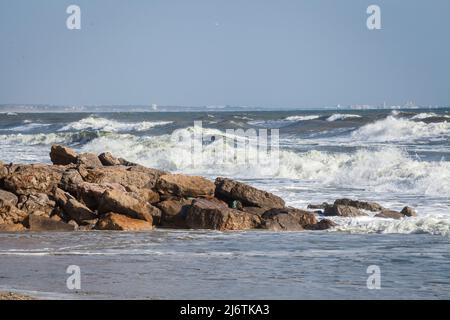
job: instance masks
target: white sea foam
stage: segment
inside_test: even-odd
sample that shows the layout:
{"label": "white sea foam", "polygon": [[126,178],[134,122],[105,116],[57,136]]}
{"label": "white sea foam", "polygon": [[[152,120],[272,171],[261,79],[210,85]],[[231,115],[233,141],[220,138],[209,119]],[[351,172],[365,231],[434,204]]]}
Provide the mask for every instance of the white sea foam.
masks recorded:
{"label": "white sea foam", "polygon": [[306,115],[300,116],[302,115],[299,115],[295,116],[290,116],[285,118],[285,120],[290,121],[305,121],[317,119],[321,116],[317,115]]}
{"label": "white sea foam", "polygon": [[421,120],[429,118],[438,117],[446,118],[450,118],[450,116],[448,115],[439,115],[435,113],[420,113],[410,118],[413,120]]}
{"label": "white sea foam", "polygon": [[118,121],[97,117],[91,116],[81,120],[71,123],[63,127],[58,131],[85,130],[97,130],[111,132],[136,131],[145,131],[155,127],[160,126],[166,125],[172,123],[171,121],[146,121],[134,123],[118,122]]}
{"label": "white sea foam", "polygon": [[342,114],[336,113],[338,114],[334,114],[327,118],[326,120],[330,122],[341,120],[343,120],[351,118],[361,118],[361,116],[360,115],[352,114]]}
{"label": "white sea foam", "polygon": [[434,138],[447,139],[450,137],[450,123],[445,121],[437,123],[427,123],[419,121],[413,121],[408,119],[400,118],[393,116],[389,116],[386,118],[363,126],[352,133],[351,138],[358,141],[386,142],[405,141],[411,141]]}

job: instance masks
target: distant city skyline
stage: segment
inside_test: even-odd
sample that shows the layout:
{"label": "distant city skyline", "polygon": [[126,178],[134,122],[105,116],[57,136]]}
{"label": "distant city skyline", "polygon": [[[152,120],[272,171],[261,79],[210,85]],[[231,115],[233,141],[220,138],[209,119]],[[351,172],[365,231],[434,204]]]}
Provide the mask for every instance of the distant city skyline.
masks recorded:
{"label": "distant city skyline", "polygon": [[[450,44],[448,40],[450,27],[450,0],[436,0],[431,3],[423,0],[401,1],[377,0],[284,0],[280,1],[196,0],[185,1],[103,0],[50,1],[0,0],[0,105],[109,106],[168,106],[191,107],[224,106],[277,109],[335,108],[339,105],[346,106],[404,106],[409,102],[422,107],[450,107]],[[369,30],[366,25],[368,5],[377,4],[381,10],[381,30]],[[81,30],[68,30],[66,8],[73,4],[81,7]]]}

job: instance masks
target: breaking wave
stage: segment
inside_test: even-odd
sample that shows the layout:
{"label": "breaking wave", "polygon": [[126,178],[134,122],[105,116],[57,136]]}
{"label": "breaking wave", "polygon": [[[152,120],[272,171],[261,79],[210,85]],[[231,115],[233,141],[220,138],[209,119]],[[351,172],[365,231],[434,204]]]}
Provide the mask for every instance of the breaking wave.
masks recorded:
{"label": "breaking wave", "polygon": [[[411,157],[401,149],[393,147],[386,147],[375,149],[362,149],[352,153],[337,153],[318,151],[299,153],[287,150],[279,150],[279,161],[273,162],[272,154],[267,154],[258,150],[256,146],[248,145],[240,145],[236,152],[245,152],[248,156],[249,161],[237,163],[234,157],[224,157],[220,152],[223,147],[224,142],[218,139],[210,143],[204,144],[200,152],[193,152],[190,145],[174,142],[169,135],[146,137],[140,137],[124,134],[112,134],[99,137],[91,141],[82,148],[86,151],[99,152],[108,151],[132,161],[151,167],[157,167],[168,170],[207,175],[225,175],[244,178],[256,178],[267,177],[306,180],[316,183],[320,186],[332,186],[348,188],[359,188],[381,192],[404,192],[413,194],[443,196],[450,196],[450,162],[443,161],[437,162],[422,161]],[[221,131],[213,129],[208,129],[207,135],[213,135],[217,137],[223,135]],[[186,132],[192,132],[193,128],[186,128]]]}
{"label": "breaking wave", "polygon": [[360,115],[352,114],[341,114],[337,113],[339,114],[334,114],[327,118],[326,120],[330,122],[338,121],[339,120],[343,120],[351,118],[361,118],[361,116]]}
{"label": "breaking wave", "polygon": [[363,126],[352,133],[351,137],[360,141],[386,142],[405,141],[414,141],[433,138],[436,139],[448,139],[450,136],[450,123],[446,122],[431,123],[427,123],[419,121],[414,121],[403,118],[398,118],[394,116],[389,116],[386,118]]}
{"label": "breaking wave", "polygon": [[318,119],[321,116],[317,115],[308,115],[304,116],[290,116],[286,118],[285,119],[285,120],[290,121],[305,121]]}
{"label": "breaking wave", "polygon": [[155,127],[170,124],[173,122],[169,121],[146,121],[133,123],[120,122],[113,120],[91,116],[81,120],[71,123],[58,130],[61,131],[86,130],[97,130],[109,132],[122,132],[141,131],[145,131]]}

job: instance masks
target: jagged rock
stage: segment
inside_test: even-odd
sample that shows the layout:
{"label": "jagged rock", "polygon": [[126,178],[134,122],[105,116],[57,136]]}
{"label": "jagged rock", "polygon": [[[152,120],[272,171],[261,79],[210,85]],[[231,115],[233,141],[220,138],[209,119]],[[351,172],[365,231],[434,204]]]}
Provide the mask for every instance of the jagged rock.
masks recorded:
{"label": "jagged rock", "polygon": [[134,186],[138,188],[146,188],[150,189],[154,188],[156,182],[160,175],[164,174],[165,172],[155,169],[146,168],[138,166],[132,167],[115,166],[113,167],[106,167],[90,169],[85,170],[82,175],[85,181],[98,184],[113,183],[118,183],[125,187],[130,186]]}
{"label": "jagged rock", "polygon": [[138,188],[134,186],[128,186],[124,189],[128,192],[134,197],[143,201],[148,202],[152,204],[156,204],[156,203],[160,202],[160,194],[150,189],[144,188]]}
{"label": "jagged rock", "polygon": [[318,209],[323,210],[330,206],[331,205],[326,202],[325,202],[321,204],[309,204],[307,207],[307,209],[316,210]]}
{"label": "jagged rock", "polygon": [[332,221],[328,219],[323,219],[321,220],[315,224],[307,226],[306,229],[311,230],[324,230],[332,228],[338,225]]}
{"label": "jagged rock", "polygon": [[402,213],[396,211],[390,210],[384,210],[380,212],[381,213],[375,215],[375,217],[380,218],[384,218],[397,219],[397,220],[401,219],[405,217]]}
{"label": "jagged rock", "polygon": [[77,158],[77,164],[80,165],[84,166],[88,168],[92,168],[103,167],[103,165],[101,161],[99,160],[98,156],[92,153],[81,153],[83,154],[79,154]]}
{"label": "jagged rock", "polygon": [[16,206],[18,203],[18,197],[14,194],[10,192],[3,190],[0,189],[0,205],[3,204],[8,204],[14,206]]}
{"label": "jagged rock", "polygon": [[96,210],[100,204],[100,200],[104,192],[108,190],[117,190],[122,192],[126,192],[126,189],[122,185],[115,183],[109,183],[99,184],[87,182],[83,182],[79,184],[78,183],[76,193],[76,197],[92,210]]}
{"label": "jagged rock", "polygon": [[317,220],[314,214],[310,212],[298,209],[292,208],[275,208],[269,210],[262,215],[263,221],[262,228],[274,231],[300,231],[305,229],[313,225],[317,224]]}
{"label": "jagged rock", "polygon": [[50,154],[50,158],[53,164],[58,165],[63,165],[76,164],[77,162],[77,153],[72,149],[64,146],[58,145],[53,145],[51,148]]}
{"label": "jagged rock", "polygon": [[325,208],[324,213],[325,216],[336,216],[347,217],[368,216],[357,208],[352,206],[340,205],[336,205],[330,206]]}
{"label": "jagged rock", "polygon": [[117,166],[122,165],[121,161],[110,153],[108,152],[107,152],[100,154],[98,157],[101,162],[104,166]]}
{"label": "jagged rock", "polygon": [[194,200],[191,206],[188,208],[186,216],[186,225],[192,229],[211,229],[224,231],[227,230],[245,230],[257,228],[261,222],[260,218],[256,215],[232,209],[227,206],[211,200],[198,198]]}
{"label": "jagged rock", "polygon": [[74,226],[63,222],[54,220],[48,217],[38,216],[31,214],[24,222],[27,227],[32,231],[73,231],[75,230]]}
{"label": "jagged rock", "polygon": [[251,207],[243,207],[242,211],[249,213],[259,215],[257,216],[262,216],[266,211],[270,210],[269,208]]}
{"label": "jagged rock", "polygon": [[89,208],[78,201],[75,199],[71,198],[70,197],[65,204],[62,209],[63,209],[64,213],[68,215],[68,216],[79,224],[83,223],[83,221],[96,219],[97,215],[91,210]]}
{"label": "jagged rock", "polygon": [[402,214],[408,217],[416,217],[417,215],[416,211],[412,208],[407,206],[405,207],[401,210],[401,212]]}
{"label": "jagged rock", "polygon": [[5,189],[14,193],[17,195],[25,195],[42,193],[49,194],[54,187],[58,185],[61,179],[63,170],[61,167],[44,165],[20,165],[4,179],[3,185]]}
{"label": "jagged rock", "polygon": [[0,224],[0,232],[17,232],[24,231],[27,229],[21,224]]}
{"label": "jagged rock", "polygon": [[120,214],[112,213],[108,213],[98,221],[96,228],[100,230],[107,230],[130,231],[148,231],[153,229],[152,223],[144,220],[134,219]]}
{"label": "jagged rock", "polygon": [[354,207],[354,208],[366,210],[374,212],[376,212],[384,210],[384,209],[380,204],[373,202],[369,202],[353,200],[344,198],[345,199],[337,199],[334,203],[334,205],[338,205]]}
{"label": "jagged rock", "polygon": [[182,199],[171,199],[159,202],[155,205],[161,210],[161,226],[167,227],[186,228],[186,216],[188,208],[192,204],[192,200]]}
{"label": "jagged rock", "polygon": [[77,169],[69,169],[65,171],[64,171],[62,175],[62,177],[59,184],[59,188],[70,193],[74,195],[76,195],[80,184],[84,183],[84,181]]}
{"label": "jagged rock", "polygon": [[232,200],[237,200],[241,201],[244,206],[252,206],[270,208],[283,208],[285,204],[284,200],[277,196],[268,192],[263,191],[250,186],[240,182],[234,180],[223,178],[217,178],[215,182],[216,188],[216,197],[223,198],[229,201]]}
{"label": "jagged rock", "polygon": [[9,192],[0,189],[0,224],[14,224],[19,223],[23,221],[27,215],[27,213],[23,211],[16,207],[18,200],[17,196]]}
{"label": "jagged rock", "polygon": [[162,194],[168,194],[181,197],[200,197],[202,196],[211,197],[214,195],[215,187],[214,183],[202,177],[196,176],[189,176],[178,174],[168,174],[160,177],[158,180],[156,187],[157,191]]}
{"label": "jagged rock", "polygon": [[161,212],[158,208],[154,207],[148,203],[144,203],[138,200],[126,193],[116,190],[106,190],[102,196],[98,210],[100,214],[104,213],[113,212],[129,216],[131,218],[145,220],[149,222],[153,222],[153,217],[156,220],[160,220]]}
{"label": "jagged rock", "polygon": [[54,209],[56,204],[53,200],[49,199],[47,194],[40,193],[38,194],[24,195],[20,196],[20,202],[17,207],[29,214],[41,215],[49,217],[52,213]]}

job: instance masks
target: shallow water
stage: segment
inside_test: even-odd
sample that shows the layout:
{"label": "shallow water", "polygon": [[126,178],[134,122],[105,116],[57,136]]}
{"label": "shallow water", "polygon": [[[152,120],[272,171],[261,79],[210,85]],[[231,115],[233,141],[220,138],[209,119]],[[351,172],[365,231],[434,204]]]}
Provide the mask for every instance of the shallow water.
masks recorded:
{"label": "shallow water", "polygon": [[[246,232],[228,232],[158,230],[150,233],[120,233],[108,232],[80,233],[0,234],[0,289],[13,289],[25,292],[38,292],[44,298],[106,299],[110,298],[149,299],[298,299],[417,299],[450,298],[450,263],[450,239],[441,236],[419,235],[368,235],[326,232],[273,233],[264,231]],[[69,265],[78,265],[81,269],[81,289],[74,293],[66,288],[66,270]],[[369,265],[379,265],[381,273],[381,289],[368,290],[366,282],[369,275],[366,271]]]}

